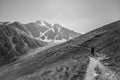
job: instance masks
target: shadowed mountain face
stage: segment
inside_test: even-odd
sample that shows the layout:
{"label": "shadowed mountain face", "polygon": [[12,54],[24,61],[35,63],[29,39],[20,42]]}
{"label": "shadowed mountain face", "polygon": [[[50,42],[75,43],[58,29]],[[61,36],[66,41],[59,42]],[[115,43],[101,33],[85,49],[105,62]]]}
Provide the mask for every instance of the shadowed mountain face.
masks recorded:
{"label": "shadowed mountain face", "polygon": [[4,23],[0,25],[0,66],[8,63],[13,61],[20,56],[24,54],[33,49],[44,46],[48,43],[38,40],[37,40],[29,36],[29,33],[25,27],[21,24],[17,22],[13,22],[15,23]]}
{"label": "shadowed mountain face", "polygon": [[[17,61],[0,69],[0,79],[3,80],[120,80],[120,34],[120,21],[119,21],[109,24],[97,29],[83,35],[79,36],[76,38],[67,42],[57,45],[54,46],[48,49],[42,51],[33,56],[28,59],[24,59],[19,61]],[[95,51],[94,55],[91,54],[91,49],[92,45],[94,47]]]}
{"label": "shadowed mountain face", "polygon": [[41,40],[48,41],[52,41],[61,40],[62,42],[62,40],[66,41],[75,37],[79,35],[80,35],[80,34],[73,31],[65,28],[58,24],[56,24],[52,25],[44,21],[35,21],[37,22],[25,24],[24,26],[28,29],[32,36],[35,36],[33,37],[37,38]]}

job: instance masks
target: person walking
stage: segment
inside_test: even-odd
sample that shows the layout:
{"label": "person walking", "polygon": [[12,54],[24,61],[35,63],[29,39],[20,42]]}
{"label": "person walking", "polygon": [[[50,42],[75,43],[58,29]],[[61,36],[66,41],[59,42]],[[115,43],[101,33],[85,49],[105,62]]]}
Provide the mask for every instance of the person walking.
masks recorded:
{"label": "person walking", "polygon": [[95,56],[95,49],[93,45],[91,48],[91,55],[92,57]]}

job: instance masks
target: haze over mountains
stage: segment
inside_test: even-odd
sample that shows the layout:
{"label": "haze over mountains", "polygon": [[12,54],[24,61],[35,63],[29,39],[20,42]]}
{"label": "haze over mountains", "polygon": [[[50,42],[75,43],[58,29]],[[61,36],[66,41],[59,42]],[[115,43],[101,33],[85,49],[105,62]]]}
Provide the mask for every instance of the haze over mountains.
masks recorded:
{"label": "haze over mountains", "polygon": [[[25,59],[19,60],[7,65],[0,68],[0,80],[120,80],[120,35],[120,21],[115,21],[117,22],[111,23],[109,24],[94,30],[85,34],[79,36],[64,43],[56,45],[47,49],[45,49]],[[95,54],[93,56],[91,53],[91,47],[93,46],[95,50]]]}

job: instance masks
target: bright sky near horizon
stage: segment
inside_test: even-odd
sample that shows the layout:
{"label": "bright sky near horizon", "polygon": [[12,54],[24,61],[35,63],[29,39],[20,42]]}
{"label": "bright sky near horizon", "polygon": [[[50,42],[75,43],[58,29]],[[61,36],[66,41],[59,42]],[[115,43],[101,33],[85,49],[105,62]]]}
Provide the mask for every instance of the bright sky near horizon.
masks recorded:
{"label": "bright sky near horizon", "polygon": [[85,33],[96,28],[100,27],[104,25],[115,21],[120,20],[120,0],[0,0],[0,12],[1,10],[0,17],[0,21],[18,21],[24,23],[37,21],[35,20],[43,20],[53,24],[54,23],[58,23],[70,29],[78,32],[82,32]]}

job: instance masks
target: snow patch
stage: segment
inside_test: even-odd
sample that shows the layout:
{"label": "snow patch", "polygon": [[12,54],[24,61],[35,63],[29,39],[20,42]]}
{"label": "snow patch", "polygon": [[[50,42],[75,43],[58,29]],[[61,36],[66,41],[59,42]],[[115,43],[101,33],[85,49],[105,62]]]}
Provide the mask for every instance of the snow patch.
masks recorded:
{"label": "snow patch", "polygon": [[45,34],[51,30],[54,31],[54,30],[55,29],[51,28],[45,31],[46,32],[41,33],[41,36],[45,35]]}
{"label": "snow patch", "polygon": [[40,37],[44,36],[45,34],[41,32],[40,33]]}
{"label": "snow patch", "polygon": [[45,21],[41,21],[41,25],[40,23],[41,26],[45,26],[47,25],[43,22]]}
{"label": "snow patch", "polygon": [[44,32],[44,34],[50,31],[51,29],[51,28],[47,30]]}
{"label": "snow patch", "polygon": [[50,39],[44,39],[46,40],[41,40],[47,42],[52,42],[54,40]]}
{"label": "snow patch", "polygon": [[69,40],[73,39],[73,38],[70,34]]}
{"label": "snow patch", "polygon": [[84,32],[80,32],[82,34],[86,34]]}
{"label": "snow patch", "polygon": [[36,26],[39,26],[49,28],[45,23],[44,21],[38,21],[40,22],[36,23]]}
{"label": "snow patch", "polygon": [[50,29],[54,32],[56,31],[52,28]]}
{"label": "snow patch", "polygon": [[58,27],[58,32],[62,31],[61,30],[61,27]]}
{"label": "snow patch", "polygon": [[54,40],[54,42],[66,42],[68,40],[65,39],[61,39],[63,40]]}
{"label": "snow patch", "polygon": [[57,34],[54,38],[55,41],[58,36]]}

